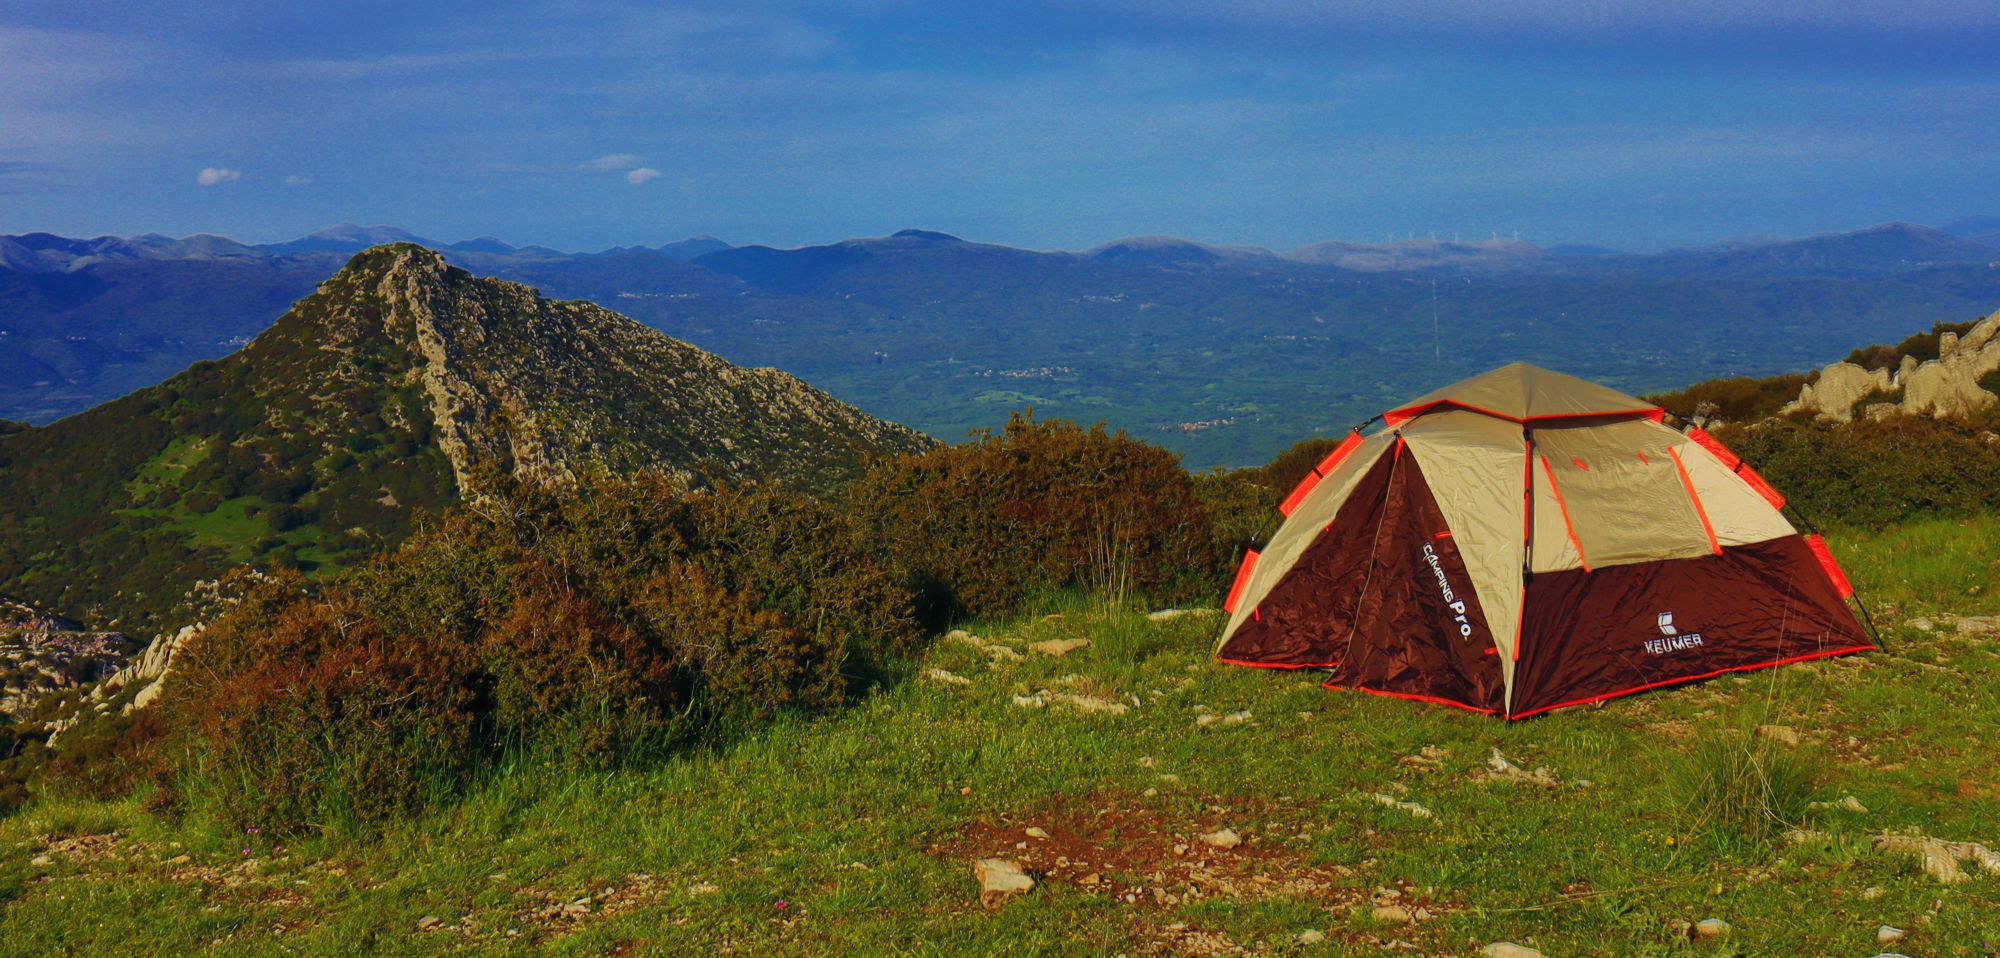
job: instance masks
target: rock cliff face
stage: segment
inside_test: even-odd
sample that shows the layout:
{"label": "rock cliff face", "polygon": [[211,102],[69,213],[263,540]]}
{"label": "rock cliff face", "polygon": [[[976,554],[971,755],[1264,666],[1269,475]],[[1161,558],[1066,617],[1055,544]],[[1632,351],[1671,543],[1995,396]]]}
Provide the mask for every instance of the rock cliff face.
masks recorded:
{"label": "rock cliff face", "polygon": [[[1922,362],[1911,356],[1902,356],[1894,373],[1885,368],[1870,370],[1849,362],[1835,363],[1822,370],[1816,381],[1804,387],[1794,408],[1810,411],[1825,419],[1847,422],[1858,413],[1878,418],[1897,414],[1945,416],[1962,416],[1979,411],[2000,400],[1982,381],[2000,369],[2000,312],[1995,312],[1961,336],[1948,332],[1939,337],[1939,358]],[[1871,396],[1878,397],[1875,402],[1863,402]]]}

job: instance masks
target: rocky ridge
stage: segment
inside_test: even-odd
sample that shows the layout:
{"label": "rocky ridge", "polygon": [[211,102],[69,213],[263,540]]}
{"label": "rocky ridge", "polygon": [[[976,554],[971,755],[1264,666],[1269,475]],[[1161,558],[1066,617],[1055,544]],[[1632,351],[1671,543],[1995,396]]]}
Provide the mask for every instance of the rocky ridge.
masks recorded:
{"label": "rocky ridge", "polygon": [[1785,409],[1811,412],[1824,419],[1846,422],[1859,415],[1877,419],[1895,415],[1961,416],[1980,411],[2000,399],[1982,380],[2000,370],[2000,311],[1975,324],[1964,336],[1949,332],[1940,335],[1938,359],[1923,361],[1904,354],[1894,370],[1883,368],[1869,369],[1851,362],[1837,362],[1822,369],[1815,380],[1802,387],[1799,399]]}

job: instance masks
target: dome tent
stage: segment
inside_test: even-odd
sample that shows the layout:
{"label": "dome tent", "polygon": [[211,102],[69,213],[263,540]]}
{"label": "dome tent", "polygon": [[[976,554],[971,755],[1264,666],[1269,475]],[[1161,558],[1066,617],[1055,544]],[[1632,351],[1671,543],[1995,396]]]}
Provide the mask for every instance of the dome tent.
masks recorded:
{"label": "dome tent", "polygon": [[1231,615],[1215,651],[1227,663],[1274,668],[1337,668],[1327,685],[1458,706],[1511,719],[1713,675],[1874,649],[1843,599],[1852,592],[1818,536],[1804,537],[1781,515],[1783,497],[1706,433],[1669,428],[1659,407],[1580,379],[1517,363],[1468,379],[1384,414],[1379,432],[1349,435],[1280,505],[1286,519],[1262,552],[1247,553],[1225,606]]}

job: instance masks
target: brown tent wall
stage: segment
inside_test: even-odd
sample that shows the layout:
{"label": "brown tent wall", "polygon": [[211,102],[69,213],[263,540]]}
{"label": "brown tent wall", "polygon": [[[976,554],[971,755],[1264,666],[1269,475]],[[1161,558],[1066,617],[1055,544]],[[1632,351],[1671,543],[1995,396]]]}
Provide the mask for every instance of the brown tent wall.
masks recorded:
{"label": "brown tent wall", "polygon": [[1451,529],[1442,514],[1418,461],[1405,450],[1396,463],[1356,616],[1358,622],[1333,685],[1399,697],[1449,704],[1489,713],[1503,709],[1504,683],[1496,646]]}
{"label": "brown tent wall", "polygon": [[1533,574],[1528,583],[1526,613],[1510,718],[1521,718],[1548,710],[1717,675],[1873,649],[1802,536],[1792,536],[1730,548],[1718,555]]}

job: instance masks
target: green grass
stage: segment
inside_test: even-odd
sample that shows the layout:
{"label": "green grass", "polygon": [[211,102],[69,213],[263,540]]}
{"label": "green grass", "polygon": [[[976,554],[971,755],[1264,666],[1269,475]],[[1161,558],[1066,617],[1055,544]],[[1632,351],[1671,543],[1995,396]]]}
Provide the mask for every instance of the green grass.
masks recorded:
{"label": "green grass", "polygon": [[[1550,955],[1874,954],[1878,924],[1910,929],[1895,951],[1983,956],[2000,937],[2000,875],[1945,887],[1923,874],[1916,860],[1872,851],[1870,837],[1897,829],[2000,845],[2000,657],[1994,636],[1907,628],[1910,617],[1992,612],[1977,571],[2000,557],[2000,523],[1990,518],[1835,538],[1836,549],[1884,625],[1885,652],[1733,677],[1508,724],[1468,713],[1319,688],[1314,676],[1222,667],[1208,660],[1215,618],[1155,622],[1072,597],[1037,615],[967,627],[1018,650],[1044,638],[1089,638],[1086,649],[989,667],[987,654],[960,641],[940,640],[921,665],[970,678],[970,685],[904,680],[837,717],[777,725],[726,746],[627,771],[591,775],[524,765],[494,776],[458,806],[369,838],[318,836],[279,851],[275,840],[147,814],[137,802],[46,801],[0,823],[0,954],[514,954],[748,954],[752,955],[1177,954],[1240,947],[1271,954],[1379,954],[1390,940],[1415,946],[1389,954],[1471,955],[1491,940],[1530,942]],[[1053,870],[1032,893],[990,912],[979,905],[969,866],[990,854]],[[1721,795],[1753,798],[1747,818],[1713,815],[1698,782],[1714,768],[1736,769]],[[1118,715],[1014,704],[1036,692],[1085,694],[1127,705]],[[1490,780],[1483,771],[1494,748],[1525,769],[1547,768],[1554,786]],[[1431,917],[1406,926],[1370,914],[1384,889]],[[1723,942],[1688,942],[1673,926],[1715,916],[1735,926]],[[1237,851],[1202,853],[1193,836],[1227,825],[1247,840]],[[1747,731],[1762,723],[1792,726],[1805,741],[1784,747]],[[1426,807],[1428,819],[1376,801],[1375,793]],[[109,849],[60,843],[64,836],[109,836]],[[1853,796],[1869,810],[1806,806]],[[1757,754],[1762,771],[1743,775],[1736,754]],[[1801,843],[1782,834],[1796,824],[1821,834]],[[1056,870],[1057,853],[1091,862]],[[559,906],[591,897],[572,919]],[[1244,710],[1250,720],[1201,722]]]}

